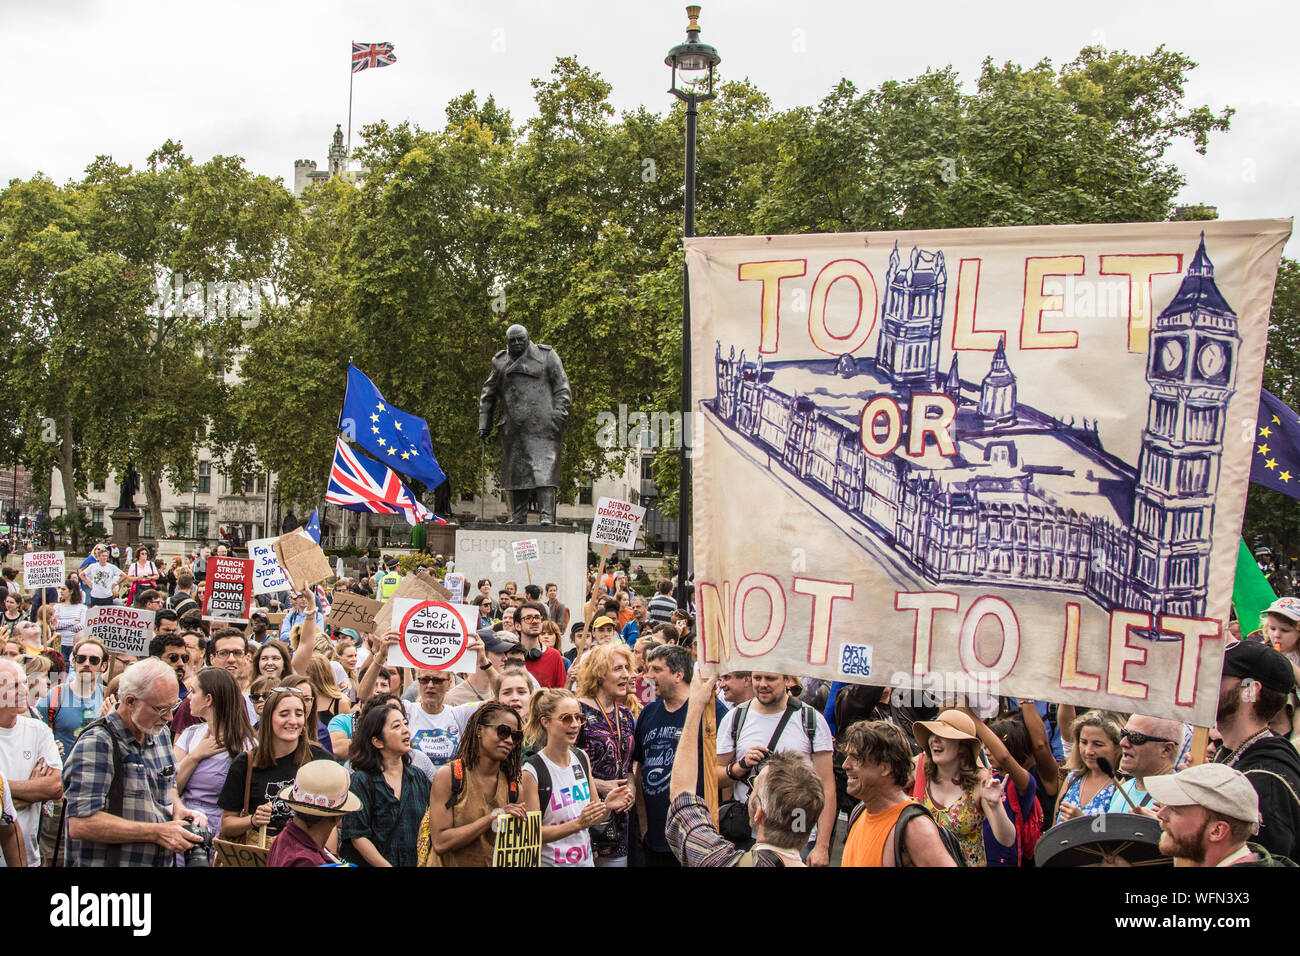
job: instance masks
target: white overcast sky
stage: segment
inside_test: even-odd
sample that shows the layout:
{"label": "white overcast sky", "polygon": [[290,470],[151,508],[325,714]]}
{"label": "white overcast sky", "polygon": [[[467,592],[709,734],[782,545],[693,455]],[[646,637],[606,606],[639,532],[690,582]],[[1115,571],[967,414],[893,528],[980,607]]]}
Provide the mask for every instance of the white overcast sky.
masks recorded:
{"label": "white overcast sky", "polygon": [[[7,52],[0,143],[0,184],[42,171],[59,182],[77,176],[98,153],[136,165],[168,137],[181,141],[190,155],[238,154],[254,171],[291,182],[295,158],[323,161],[335,124],[347,122],[350,41],[392,41],[398,63],[356,75],[353,130],[377,119],[439,127],[447,100],[469,89],[494,96],[519,122],[534,112],[529,78],[547,75],[557,55],[573,55],[612,82],[615,107],[668,108],[666,51],[684,38],[685,3],[665,0],[587,2],[410,0],[162,2],[141,0],[0,0],[0,37]],[[933,0],[929,3],[817,2],[794,0],[709,0],[702,4],[702,39],[717,46],[728,78],[748,77],[782,108],[818,102],[842,76],[864,88],[950,64],[971,84],[985,55],[1028,65],[1046,56],[1059,65],[1093,42],[1144,54],[1163,42],[1200,63],[1187,88],[1187,103],[1237,108],[1230,133],[1213,135],[1206,158],[1183,146],[1173,156],[1189,180],[1179,200],[1217,204],[1222,218],[1291,217],[1300,205],[1300,116],[1295,48],[1300,6],[1292,2],[1126,0],[1083,3]]]}

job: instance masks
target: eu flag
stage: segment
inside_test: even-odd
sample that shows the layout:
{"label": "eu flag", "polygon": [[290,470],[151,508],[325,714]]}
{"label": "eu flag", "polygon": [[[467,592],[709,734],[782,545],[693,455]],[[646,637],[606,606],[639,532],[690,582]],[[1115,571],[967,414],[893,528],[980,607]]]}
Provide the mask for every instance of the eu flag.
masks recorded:
{"label": "eu flag", "polygon": [[345,398],[338,426],[348,437],[395,471],[422,482],[430,491],[447,480],[433,453],[429,428],[425,420],[390,405],[369,378],[350,363]]}
{"label": "eu flag", "polygon": [[1282,401],[1266,390],[1262,390],[1252,457],[1250,480],[1293,498],[1300,499],[1300,416]]}
{"label": "eu flag", "polygon": [[319,520],[318,509],[314,509],[304,528],[308,534],[312,537],[316,544],[320,545],[321,539],[321,529]]}

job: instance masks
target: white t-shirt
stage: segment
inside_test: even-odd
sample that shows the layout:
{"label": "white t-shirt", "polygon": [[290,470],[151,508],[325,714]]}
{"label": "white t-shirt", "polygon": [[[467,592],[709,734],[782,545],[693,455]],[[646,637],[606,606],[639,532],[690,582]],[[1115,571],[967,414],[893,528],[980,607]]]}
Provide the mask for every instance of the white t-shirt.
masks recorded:
{"label": "white t-shirt", "polygon": [[[542,826],[562,825],[578,819],[591,798],[590,785],[579,756],[570,748],[568,766],[558,766],[540,751],[538,755],[545,763],[551,779],[551,796],[547,806],[542,807]],[[568,837],[542,845],[540,866],[545,867],[594,867],[591,850],[590,831],[584,827]],[[522,772],[538,779],[533,767],[525,762]]]}
{"label": "white t-shirt", "polygon": [[[42,759],[57,772],[61,772],[63,765],[51,729],[42,722],[20,715],[12,728],[0,728],[0,773],[11,787],[14,780],[23,781],[28,779],[37,762]],[[27,852],[29,866],[38,866],[40,858],[38,836],[41,808],[41,804],[37,803],[17,812],[16,818],[20,825]],[[1,856],[0,866],[5,866]]]}
{"label": "white t-shirt", "polygon": [[437,714],[429,714],[416,702],[405,702],[407,718],[411,733],[411,746],[425,754],[435,767],[448,764],[454,756],[463,730],[478,701],[444,708]]}
{"label": "white t-shirt", "polygon": [[6,779],[0,774],[0,823],[8,825],[17,819],[17,811],[12,801],[10,789]]}
{"label": "white t-shirt", "polygon": [[[753,747],[766,747],[783,715],[784,711],[773,714],[758,713],[752,700],[742,727],[739,744],[735,741],[732,729],[738,707],[728,711],[718,724],[716,752],[720,754],[734,753],[733,761]],[[777,752],[795,752],[809,755],[833,750],[833,740],[826,719],[816,712],[815,739],[809,744],[802,716],[798,711],[792,713],[773,749]],[[735,786],[735,799],[741,802],[746,801],[750,788],[746,783],[737,782]]]}
{"label": "white t-shirt", "polygon": [[66,605],[62,603],[55,605],[56,609],[53,621],[53,628],[58,635],[62,646],[71,647],[75,642],[76,634],[85,627],[88,611],[87,604],[74,604]]}
{"label": "white t-shirt", "polygon": [[109,598],[113,596],[113,589],[117,582],[123,575],[121,569],[111,563],[101,566],[97,561],[84,568],[86,576],[91,582],[91,598]]}

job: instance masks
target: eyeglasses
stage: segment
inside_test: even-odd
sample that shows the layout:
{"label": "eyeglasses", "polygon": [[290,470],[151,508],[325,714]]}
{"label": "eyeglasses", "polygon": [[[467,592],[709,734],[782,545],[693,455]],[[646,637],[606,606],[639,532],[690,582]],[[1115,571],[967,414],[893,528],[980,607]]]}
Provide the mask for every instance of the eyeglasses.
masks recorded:
{"label": "eyeglasses", "polygon": [[189,654],[167,653],[164,658],[170,663],[174,664],[179,662],[184,663],[188,663],[190,659]]}
{"label": "eyeglasses", "polygon": [[427,676],[425,677],[420,677],[417,679],[419,684],[450,684],[450,678]]}
{"label": "eyeglasses", "polygon": [[542,619],[541,615],[535,614],[531,614],[527,615],[524,615],[517,618],[520,622],[541,621]]}
{"label": "eyeglasses", "polygon": [[581,724],[583,721],[583,716],[576,714],[563,714],[561,715],[555,715],[552,719],[560,722],[568,726]]}
{"label": "eyeglasses", "polygon": [[1140,746],[1150,742],[1172,743],[1176,742],[1168,738],[1148,735],[1138,732],[1125,729],[1120,734],[1121,740],[1128,739],[1133,746]]}
{"label": "eyeglasses", "polygon": [[219,659],[241,658],[247,655],[245,649],[227,649],[214,652],[214,656]]}
{"label": "eyeglasses", "polygon": [[165,718],[169,718],[176,712],[180,705],[180,700],[167,705],[158,706],[156,705],[150,705],[146,702],[142,701],[159,716]]}
{"label": "eyeglasses", "polygon": [[505,724],[487,725],[501,740],[509,740],[516,745],[522,741],[524,734],[522,730],[516,730]]}
{"label": "eyeglasses", "polygon": [[74,657],[76,663],[81,664],[89,664],[95,666],[99,665],[104,661],[101,657],[82,654],[76,654]]}

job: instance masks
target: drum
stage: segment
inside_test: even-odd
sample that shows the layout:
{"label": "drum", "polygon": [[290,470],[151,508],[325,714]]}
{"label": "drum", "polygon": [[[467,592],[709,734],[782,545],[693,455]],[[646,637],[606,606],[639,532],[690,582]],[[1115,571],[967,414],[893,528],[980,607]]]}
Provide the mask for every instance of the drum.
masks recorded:
{"label": "drum", "polygon": [[1107,813],[1099,815],[1079,817],[1053,827],[1042,834],[1035,851],[1035,865],[1044,867],[1172,866],[1172,859],[1161,854],[1158,848],[1161,832],[1158,821],[1142,815],[1127,813]]}

